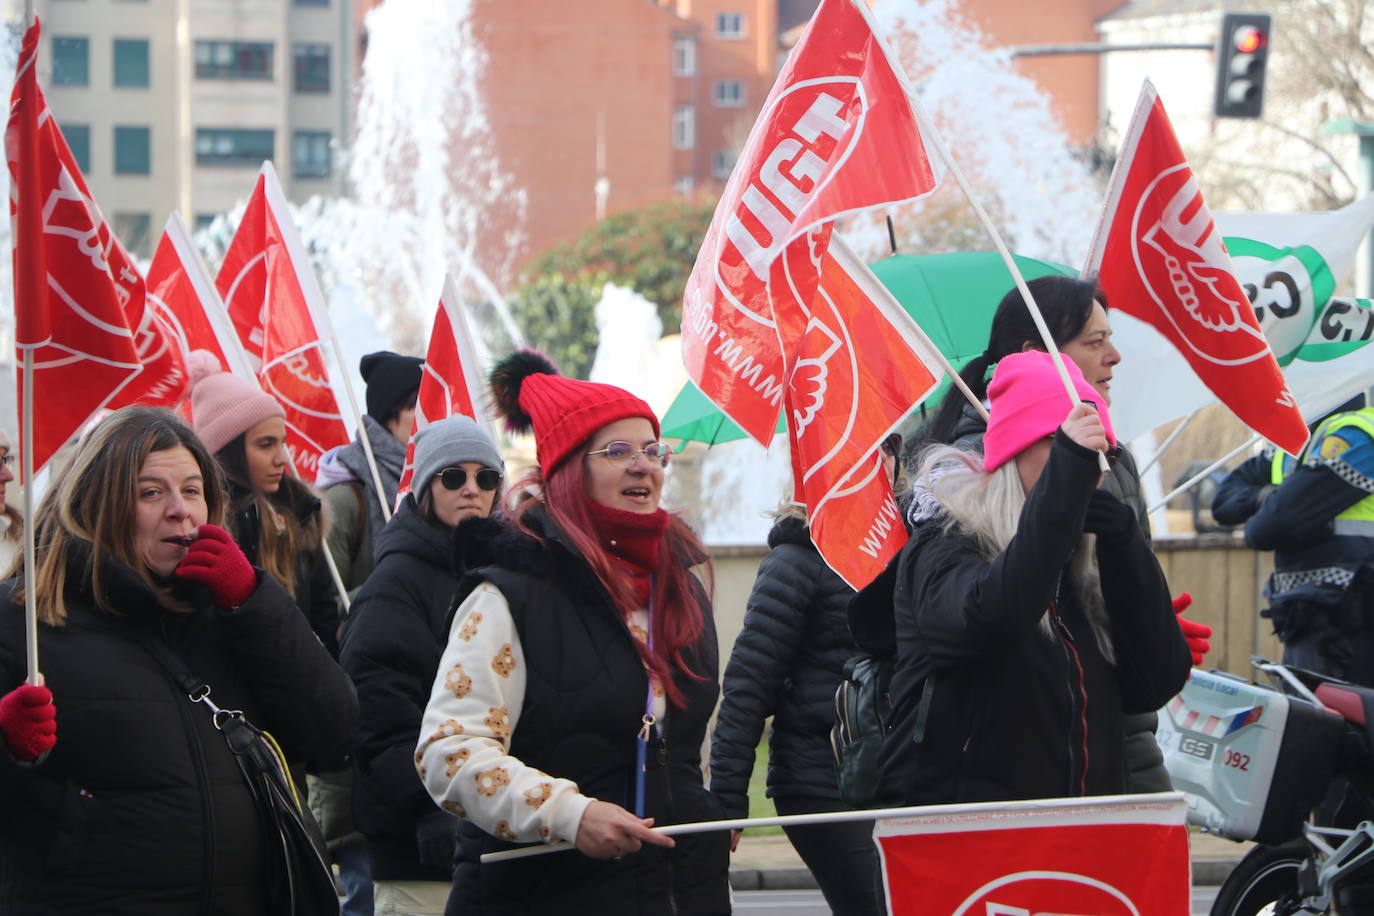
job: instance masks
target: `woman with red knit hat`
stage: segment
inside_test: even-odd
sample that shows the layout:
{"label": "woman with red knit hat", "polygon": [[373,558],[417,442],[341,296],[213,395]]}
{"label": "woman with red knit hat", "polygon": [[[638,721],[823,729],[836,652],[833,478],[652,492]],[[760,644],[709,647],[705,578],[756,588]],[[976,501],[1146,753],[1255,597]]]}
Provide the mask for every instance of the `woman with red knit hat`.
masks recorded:
{"label": "woman with red knit hat", "polygon": [[939,505],[940,517],[918,527],[898,560],[894,593],[897,663],[892,682],[893,721],[880,756],[883,803],[927,804],[1115,794],[1127,790],[1122,714],[1157,710],[1181,689],[1190,668],[1191,654],[1175,619],[1165,579],[1130,508],[1100,487],[1099,452],[1115,457],[1115,439],[1106,406],[1072,361],[1064,363],[1083,403],[1072,405],[1049,354],[1030,350],[1001,359],[988,389],[991,405],[982,457],[945,445],[932,446],[920,457],[918,478]]}
{"label": "woman with red knit hat", "polygon": [[[465,820],[448,913],[728,914],[728,834],[720,832],[671,839],[651,831],[650,826],[718,819],[722,809],[703,785],[700,751],[718,693],[716,636],[709,593],[692,569],[709,564],[704,549],[682,520],[659,506],[669,446],[659,441],[659,422],[645,401],[617,387],[561,377],[541,355],[522,350],[503,361],[491,374],[495,399],[513,430],[534,429],[539,467],[517,490],[532,493],[517,507],[509,534],[481,544],[457,544],[470,573],[460,586],[449,638],[422,725],[416,760],[421,778],[440,807]],[[516,843],[573,842],[578,850],[484,865],[477,855]]]}

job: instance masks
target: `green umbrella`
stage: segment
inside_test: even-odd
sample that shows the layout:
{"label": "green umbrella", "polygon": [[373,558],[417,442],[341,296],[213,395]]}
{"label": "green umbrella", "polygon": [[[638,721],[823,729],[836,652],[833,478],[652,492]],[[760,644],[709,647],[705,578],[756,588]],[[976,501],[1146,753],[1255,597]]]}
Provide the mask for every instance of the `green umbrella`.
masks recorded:
{"label": "green umbrella", "polygon": [[[1013,279],[999,255],[994,252],[964,252],[922,255],[894,255],[870,266],[874,273],[957,369],[985,349],[992,317],[1000,298],[1013,286]],[[711,444],[746,438],[746,434],[723,414],[689,381],[662,418],[662,436]],[[1065,266],[1018,255],[1013,257],[1026,280],[1052,274],[1075,276],[1077,272]],[[948,381],[932,397],[940,397]],[[778,432],[785,430],[785,423],[780,420]]]}

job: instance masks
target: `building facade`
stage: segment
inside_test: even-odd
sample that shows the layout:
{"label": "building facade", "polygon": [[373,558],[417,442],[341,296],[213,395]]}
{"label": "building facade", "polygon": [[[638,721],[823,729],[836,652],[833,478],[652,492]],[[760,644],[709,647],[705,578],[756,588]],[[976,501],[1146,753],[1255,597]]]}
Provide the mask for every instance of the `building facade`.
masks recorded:
{"label": "building facade", "polygon": [[287,195],[295,201],[343,190],[337,151],[350,130],[355,40],[351,0],[38,0],[37,12],[44,25],[38,72],[50,105],[106,217],[131,252],[148,257],[170,212],[177,210],[191,227],[203,225],[247,196],[263,159],[273,159]]}

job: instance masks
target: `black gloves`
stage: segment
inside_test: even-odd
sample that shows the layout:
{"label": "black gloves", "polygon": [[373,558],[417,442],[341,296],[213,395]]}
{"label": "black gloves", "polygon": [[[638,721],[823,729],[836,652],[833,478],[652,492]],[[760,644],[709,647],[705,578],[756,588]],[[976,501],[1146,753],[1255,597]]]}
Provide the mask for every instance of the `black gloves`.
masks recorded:
{"label": "black gloves", "polygon": [[417,821],[416,832],[417,848],[419,863],[426,866],[449,869],[453,867],[456,842],[456,831],[458,824],[458,819],[444,811],[437,810],[423,816]]}
{"label": "black gloves", "polygon": [[1125,543],[1139,527],[1133,511],[1113,495],[1099,488],[1092,493],[1084,522],[1084,532],[1097,535],[1100,543]]}

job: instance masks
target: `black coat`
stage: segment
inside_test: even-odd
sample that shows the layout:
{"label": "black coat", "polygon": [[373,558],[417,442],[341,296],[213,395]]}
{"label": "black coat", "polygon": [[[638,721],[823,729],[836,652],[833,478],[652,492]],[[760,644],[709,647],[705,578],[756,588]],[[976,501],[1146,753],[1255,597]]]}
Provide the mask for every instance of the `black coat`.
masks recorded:
{"label": "black coat", "polygon": [[[1095,454],[1060,433],[1038,484],[1028,493],[1016,537],[991,563],[971,539],[925,523],[904,549],[897,564],[894,598],[898,665],[892,683],[894,725],[882,749],[882,802],[898,804],[929,804],[1121,793],[1126,789],[1121,715],[1157,709],[1180,690],[1189,672],[1190,654],[1174,617],[1164,576],[1138,527],[1127,523],[1117,539],[1098,538],[1098,559],[1116,664],[1105,659],[1084,610],[1061,578],[1080,538],[1097,475]],[[1051,603],[1052,634],[1043,631],[1040,623]]]}
{"label": "black coat", "polygon": [[[374,880],[451,880],[451,862],[438,867],[420,864],[416,833],[422,818],[453,819],[435,805],[418,777],[413,758],[425,709],[447,637],[446,618],[459,580],[452,567],[453,531],[425,521],[410,493],[382,532],[377,541],[377,564],[355,599],[343,634],[341,662],[358,691],[359,716],[354,735],[353,821],[367,839]],[[464,521],[458,529],[475,538],[491,537],[499,522],[475,518]]]}
{"label": "black coat", "polygon": [[721,701],[711,749],[711,791],[719,797],[729,818],[748,815],[748,786],[764,721],[770,715],[774,718],[769,743],[768,796],[839,799],[829,734],[834,722],[834,695],[847,660],[858,652],[848,629],[847,607],[855,592],[825,563],[811,540],[804,520],[784,516],[769,533],[770,552],[762,561],[747,605],[742,629],[736,640],[724,676]]}
{"label": "black coat", "polygon": [[[211,698],[223,707],[243,710],[251,722],[272,732],[290,759],[326,755],[344,747],[355,712],[354,694],[345,675],[318,642],[286,593],[264,573],[254,594],[233,614],[212,607],[202,586],[177,585],[177,591],[194,597],[190,614],[166,612],[142,579],[122,565],[107,560],[103,587],[116,615],[95,606],[86,560],[74,556],[69,564],[66,625],[40,627],[39,648],[43,671],[57,710],[57,743],[38,765],[19,765],[0,749],[0,912],[11,914],[136,914],[140,916],[208,914],[255,916],[266,911],[260,822],[241,773],[205,706],[191,703],[136,635],[141,631],[166,641],[212,689]],[[0,695],[18,687],[25,675],[23,607],[11,600],[12,582],[0,585]]]}
{"label": "black coat", "polygon": [[[299,551],[296,566],[294,588],[290,589],[297,605],[309,622],[312,629],[335,659],[339,656],[338,630],[340,621],[337,592],[324,557],[322,535],[324,524],[321,501],[305,488],[296,485],[290,509],[303,530],[311,532],[312,543]],[[230,481],[230,491],[235,509],[228,524],[230,532],[251,563],[257,566],[262,522],[255,502],[250,492]]]}
{"label": "black coat", "polygon": [[[573,780],[584,794],[632,809],[636,742],[649,683],[632,634],[592,570],[547,517],[536,511],[525,516],[544,538],[537,541],[513,528],[485,545],[488,566],[469,552],[472,571],[459,586],[459,601],[481,582],[492,582],[507,599],[529,672],[523,709],[511,736],[510,755],[548,774]],[[728,837],[723,831],[678,837],[672,850],[650,845],[620,860],[590,859],[575,851],[496,864],[479,865],[478,854],[510,847],[465,821],[460,828],[462,850],[447,913],[468,916],[507,914],[590,914],[614,916],[673,913],[696,916],[729,912]],[[687,700],[684,709],[669,704],[660,735],[650,738],[646,756],[645,815],[664,825],[721,818],[721,807],[703,785],[700,752],[718,693],[716,632],[707,594],[691,579],[706,624],[700,637],[682,653],[694,677],[674,669],[674,683]],[[694,557],[682,559],[694,565],[706,558]]]}

